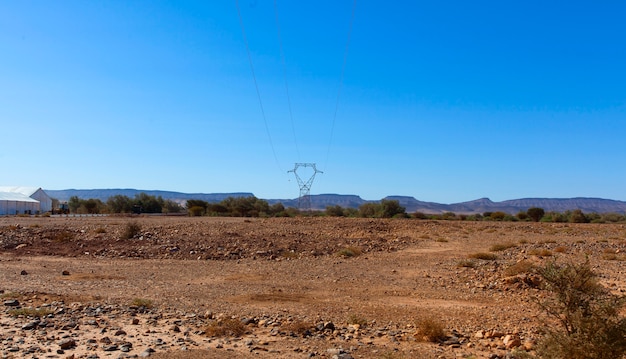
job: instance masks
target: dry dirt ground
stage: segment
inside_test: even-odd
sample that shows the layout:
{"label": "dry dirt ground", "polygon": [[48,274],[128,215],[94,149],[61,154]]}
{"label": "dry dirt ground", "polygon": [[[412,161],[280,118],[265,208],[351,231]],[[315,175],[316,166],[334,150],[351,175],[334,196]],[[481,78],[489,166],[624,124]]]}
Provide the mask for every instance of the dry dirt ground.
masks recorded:
{"label": "dry dirt ground", "polygon": [[[316,218],[253,219],[233,218],[143,217],[72,217],[48,218],[0,217],[0,358],[15,358],[262,358],[504,358],[526,350],[532,352],[545,324],[536,300],[548,295],[536,286],[535,278],[519,269],[530,263],[540,265],[550,260],[581,262],[587,257],[604,285],[619,293],[626,289],[622,252],[626,249],[626,226],[617,224],[567,224]],[[442,324],[446,336],[436,341],[424,340],[424,330]],[[139,225],[140,231],[130,239],[121,239],[131,224]],[[495,260],[469,258],[478,253],[496,255]]]}

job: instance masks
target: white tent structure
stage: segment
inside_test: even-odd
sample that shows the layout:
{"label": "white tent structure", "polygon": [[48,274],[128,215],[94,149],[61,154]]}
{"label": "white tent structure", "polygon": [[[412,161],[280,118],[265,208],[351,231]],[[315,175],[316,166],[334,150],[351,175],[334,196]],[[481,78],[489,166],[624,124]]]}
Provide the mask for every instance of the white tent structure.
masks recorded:
{"label": "white tent structure", "polygon": [[0,186],[0,215],[33,214],[48,212],[52,210],[52,200],[43,189],[36,187],[16,187]]}

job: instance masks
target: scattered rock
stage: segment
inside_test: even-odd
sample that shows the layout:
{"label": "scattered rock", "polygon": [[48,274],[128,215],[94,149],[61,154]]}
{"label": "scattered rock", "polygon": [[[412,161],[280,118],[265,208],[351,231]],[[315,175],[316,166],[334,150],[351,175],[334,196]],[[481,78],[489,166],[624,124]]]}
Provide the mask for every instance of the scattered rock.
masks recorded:
{"label": "scattered rock", "polygon": [[17,307],[21,305],[17,299],[11,299],[9,300],[4,301],[4,305],[10,307]]}
{"label": "scattered rock", "polygon": [[64,339],[59,342],[58,344],[61,349],[64,350],[70,349],[76,346],[76,343],[74,339],[67,338],[69,339]]}

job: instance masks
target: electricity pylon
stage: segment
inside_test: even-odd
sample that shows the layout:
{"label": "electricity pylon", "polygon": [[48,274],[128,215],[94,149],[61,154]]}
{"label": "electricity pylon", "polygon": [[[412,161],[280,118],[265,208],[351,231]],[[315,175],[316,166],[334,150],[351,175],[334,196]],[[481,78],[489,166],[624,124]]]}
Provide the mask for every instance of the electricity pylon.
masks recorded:
{"label": "electricity pylon", "polygon": [[[311,206],[310,189],[317,173],[324,173],[318,170],[315,163],[295,163],[294,169],[287,172],[293,172],[297,180],[300,190],[300,195],[298,199],[298,207],[300,211],[304,210],[311,211]],[[313,169],[313,173],[308,180],[304,181],[298,174],[297,171],[299,167],[310,167]]]}

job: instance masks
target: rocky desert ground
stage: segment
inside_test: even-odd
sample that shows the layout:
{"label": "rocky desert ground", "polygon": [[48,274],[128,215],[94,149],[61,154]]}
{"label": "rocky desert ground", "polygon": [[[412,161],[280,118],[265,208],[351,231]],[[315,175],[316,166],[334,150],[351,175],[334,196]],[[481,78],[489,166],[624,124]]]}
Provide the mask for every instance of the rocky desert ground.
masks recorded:
{"label": "rocky desert ground", "polygon": [[[533,352],[547,322],[536,301],[548,295],[523,268],[553,260],[579,262],[588,259],[604,285],[619,293],[626,289],[622,252],[626,246],[626,226],[619,224],[580,224],[558,223],[438,221],[403,219],[309,218],[263,218],[153,217],[0,217],[0,355],[4,358],[440,358],[513,358],[521,352]],[[426,332],[440,324],[446,335],[430,341]]]}

